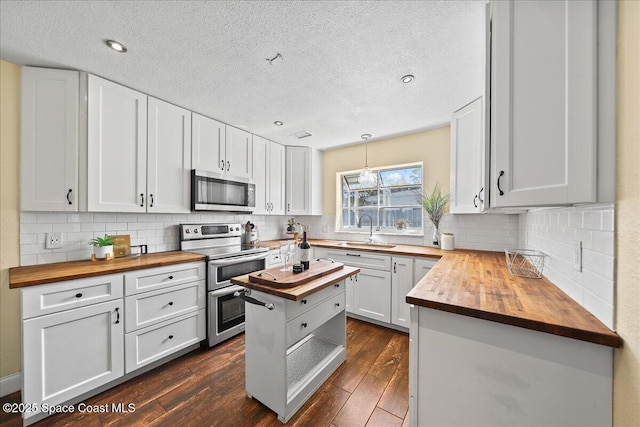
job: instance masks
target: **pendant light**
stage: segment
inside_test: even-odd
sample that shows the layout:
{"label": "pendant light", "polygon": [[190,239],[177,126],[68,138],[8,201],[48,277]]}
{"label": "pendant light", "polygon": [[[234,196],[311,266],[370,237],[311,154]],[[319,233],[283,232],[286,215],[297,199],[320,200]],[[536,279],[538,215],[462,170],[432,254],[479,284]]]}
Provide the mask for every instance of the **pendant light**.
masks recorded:
{"label": "pendant light", "polygon": [[357,181],[361,184],[371,184],[375,183],[376,179],[375,175],[369,170],[368,165],[368,141],[372,134],[364,134],[360,136],[365,142],[365,167],[360,173]]}

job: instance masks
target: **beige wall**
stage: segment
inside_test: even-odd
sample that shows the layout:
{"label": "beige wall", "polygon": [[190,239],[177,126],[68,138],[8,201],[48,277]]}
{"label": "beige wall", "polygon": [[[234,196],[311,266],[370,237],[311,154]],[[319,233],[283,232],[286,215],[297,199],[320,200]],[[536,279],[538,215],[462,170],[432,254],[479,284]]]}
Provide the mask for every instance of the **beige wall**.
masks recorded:
{"label": "beige wall", "polygon": [[20,124],[19,120],[20,104],[20,68],[13,64],[0,60],[0,378],[20,371],[20,352],[19,291],[9,289],[8,267],[19,266],[19,200],[18,196],[19,164],[19,134]]}
{"label": "beige wall", "polygon": [[[423,161],[423,180],[425,189],[431,189],[435,183],[439,183],[446,192],[449,188],[449,169],[450,126],[439,128],[403,136],[370,142],[368,148],[368,167],[377,167]],[[359,144],[324,151],[323,160],[323,214],[335,214],[336,206],[336,172],[342,172],[363,169],[365,161],[365,144]]]}
{"label": "beige wall", "polygon": [[618,112],[616,238],[617,248],[616,253],[616,323],[617,331],[624,341],[623,348],[616,350],[614,368],[614,427],[640,426],[640,270],[637,265],[640,258],[640,46],[640,2],[636,0],[619,1],[618,18]]}

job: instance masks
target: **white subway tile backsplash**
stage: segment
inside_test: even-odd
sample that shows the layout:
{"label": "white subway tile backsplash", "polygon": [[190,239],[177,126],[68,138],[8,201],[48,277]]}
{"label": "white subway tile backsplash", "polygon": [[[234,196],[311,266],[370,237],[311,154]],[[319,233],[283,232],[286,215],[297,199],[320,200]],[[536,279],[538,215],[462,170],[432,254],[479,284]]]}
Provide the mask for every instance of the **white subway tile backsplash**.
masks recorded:
{"label": "white subway tile backsplash", "polygon": [[52,231],[52,224],[30,223],[21,223],[20,230],[20,234],[33,233],[44,233]]}
{"label": "white subway tile backsplash", "polygon": [[24,211],[20,213],[20,223],[23,224],[32,223],[36,223],[37,221],[37,214],[32,212],[24,212]]}
{"label": "white subway tile backsplash", "polygon": [[55,231],[64,232],[77,232],[81,231],[81,224],[79,223],[56,223],[52,224],[52,231],[57,232]]}
{"label": "white subway tile backsplash", "polygon": [[99,231],[104,232],[106,229],[105,223],[95,222],[85,222],[81,223],[81,231]]}
{"label": "white subway tile backsplash", "polygon": [[37,257],[37,263],[40,264],[44,264],[67,261],[67,254],[66,252],[62,252],[60,253],[56,253],[38,254]]}
{"label": "white subway tile backsplash", "polygon": [[[610,328],[614,329],[614,222],[614,206],[610,204],[539,210],[520,215],[520,247],[539,250],[547,254],[543,273],[546,277]],[[582,241],[582,271],[575,271],[573,264],[573,252],[576,241]]]}
{"label": "white subway tile backsplash", "polygon": [[62,223],[66,222],[66,214],[54,213],[38,213],[37,216],[37,222],[40,223]]}
{"label": "white subway tile backsplash", "polygon": [[93,221],[98,222],[116,222],[116,214],[114,213],[94,213],[93,216]]}

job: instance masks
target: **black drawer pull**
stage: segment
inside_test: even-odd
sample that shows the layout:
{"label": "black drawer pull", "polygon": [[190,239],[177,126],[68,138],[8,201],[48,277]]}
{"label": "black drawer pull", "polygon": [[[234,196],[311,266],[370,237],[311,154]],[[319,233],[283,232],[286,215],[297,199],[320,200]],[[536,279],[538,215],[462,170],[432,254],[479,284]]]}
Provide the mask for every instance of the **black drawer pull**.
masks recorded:
{"label": "black drawer pull", "polygon": [[476,201],[478,197],[479,196],[475,195],[473,201],[474,207],[477,208],[478,206],[476,202]]}
{"label": "black drawer pull", "polygon": [[337,288],[341,287],[340,286],[339,282],[338,284],[333,285]]}
{"label": "black drawer pull", "polygon": [[303,304],[307,304],[307,300],[306,299],[302,299],[304,300],[301,300],[302,305]]}
{"label": "black drawer pull", "polygon": [[174,336],[173,335],[169,335],[168,338],[169,339],[173,339]]}
{"label": "black drawer pull", "polygon": [[335,303],[335,307],[340,307],[340,303]]}
{"label": "black drawer pull", "polygon": [[306,322],[305,322],[300,325],[304,328],[308,328],[306,327],[308,326]]}
{"label": "black drawer pull", "polygon": [[174,278],[171,274],[169,277],[168,275],[168,279],[171,280]]}
{"label": "black drawer pull", "polygon": [[119,324],[120,322],[120,316],[119,309],[117,306],[115,309],[117,316],[116,322],[114,323]]}
{"label": "black drawer pull", "polygon": [[72,203],[70,199],[70,196],[72,192],[72,189],[69,189],[67,193],[66,198],[67,200],[69,205],[73,204]]}
{"label": "black drawer pull", "polygon": [[83,295],[82,293],[78,293],[74,296],[77,298],[81,298]]}
{"label": "black drawer pull", "polygon": [[499,191],[499,195],[504,195],[504,191],[500,188],[500,181],[501,177],[506,173],[504,171],[500,171],[497,181],[497,187]]}
{"label": "black drawer pull", "polygon": [[362,255],[360,254],[356,254],[346,253],[347,256],[359,257]]}
{"label": "black drawer pull", "polygon": [[140,207],[144,207],[144,194],[142,193],[140,194],[141,200],[141,202]]}
{"label": "black drawer pull", "polygon": [[168,305],[171,306],[175,303],[172,302],[169,302]]}

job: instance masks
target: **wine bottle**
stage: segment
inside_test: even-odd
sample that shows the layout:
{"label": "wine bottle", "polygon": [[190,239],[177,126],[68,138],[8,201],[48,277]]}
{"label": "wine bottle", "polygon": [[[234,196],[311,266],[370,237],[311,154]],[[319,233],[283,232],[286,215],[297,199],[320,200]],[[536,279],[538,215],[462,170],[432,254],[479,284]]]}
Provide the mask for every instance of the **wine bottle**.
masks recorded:
{"label": "wine bottle", "polygon": [[310,255],[311,247],[307,239],[307,234],[306,229],[303,233],[303,239],[299,246],[300,250],[300,258],[302,265],[305,270],[309,269],[310,263]]}

